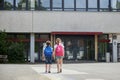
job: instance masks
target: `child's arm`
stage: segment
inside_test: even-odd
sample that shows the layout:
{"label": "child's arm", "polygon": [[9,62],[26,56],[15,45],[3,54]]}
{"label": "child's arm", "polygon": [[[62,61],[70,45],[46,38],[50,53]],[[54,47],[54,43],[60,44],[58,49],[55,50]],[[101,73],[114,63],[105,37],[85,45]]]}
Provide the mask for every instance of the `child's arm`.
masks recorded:
{"label": "child's arm", "polygon": [[45,56],[43,52],[42,54],[42,61],[46,60],[45,59]]}
{"label": "child's arm", "polygon": [[55,48],[53,51],[52,57],[53,55],[54,60],[55,58]]}

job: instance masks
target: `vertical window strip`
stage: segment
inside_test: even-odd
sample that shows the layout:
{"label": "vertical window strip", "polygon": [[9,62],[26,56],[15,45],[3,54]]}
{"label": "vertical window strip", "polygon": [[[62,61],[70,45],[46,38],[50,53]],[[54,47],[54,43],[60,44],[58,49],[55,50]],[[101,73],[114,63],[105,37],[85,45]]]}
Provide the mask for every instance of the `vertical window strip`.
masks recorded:
{"label": "vertical window strip", "polygon": [[64,0],[62,0],[62,11],[64,11]]}
{"label": "vertical window strip", "polygon": [[74,11],[76,11],[76,0],[74,0]]}

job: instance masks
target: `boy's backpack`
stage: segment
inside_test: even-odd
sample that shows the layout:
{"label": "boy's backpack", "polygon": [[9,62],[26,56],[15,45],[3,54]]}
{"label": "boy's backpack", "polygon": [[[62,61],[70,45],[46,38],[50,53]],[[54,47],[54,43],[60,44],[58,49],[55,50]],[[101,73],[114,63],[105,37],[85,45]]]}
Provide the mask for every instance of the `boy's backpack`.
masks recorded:
{"label": "boy's backpack", "polygon": [[49,46],[47,46],[44,50],[45,57],[46,56],[52,56],[52,52],[53,52],[51,47]]}
{"label": "boy's backpack", "polygon": [[63,56],[64,54],[64,49],[62,45],[57,45],[56,49],[55,50],[55,55],[58,56]]}

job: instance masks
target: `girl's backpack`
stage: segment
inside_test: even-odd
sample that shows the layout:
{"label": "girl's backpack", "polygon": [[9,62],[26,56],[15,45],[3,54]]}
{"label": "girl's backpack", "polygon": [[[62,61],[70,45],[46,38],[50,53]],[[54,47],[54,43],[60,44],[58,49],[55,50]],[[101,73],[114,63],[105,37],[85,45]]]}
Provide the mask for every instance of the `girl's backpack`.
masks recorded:
{"label": "girl's backpack", "polygon": [[55,55],[58,56],[63,56],[64,54],[64,50],[63,46],[59,44],[59,46],[58,44],[55,50]]}

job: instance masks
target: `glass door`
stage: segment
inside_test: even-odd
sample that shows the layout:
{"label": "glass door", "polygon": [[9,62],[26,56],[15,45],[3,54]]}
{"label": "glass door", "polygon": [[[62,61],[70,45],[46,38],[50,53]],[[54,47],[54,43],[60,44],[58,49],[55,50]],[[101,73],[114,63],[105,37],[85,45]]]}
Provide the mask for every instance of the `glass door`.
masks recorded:
{"label": "glass door", "polygon": [[107,43],[105,42],[99,42],[99,45],[98,50],[99,50],[98,57],[100,61],[105,61],[105,55],[107,51]]}
{"label": "glass door", "polygon": [[[101,61],[105,61],[106,60],[105,56],[106,57],[107,50],[109,45],[108,36],[109,35],[105,34],[103,35],[99,35],[98,40],[99,38],[98,45],[98,60]],[[110,49],[109,48],[109,50],[110,50]]]}
{"label": "glass door", "polygon": [[94,38],[88,38],[90,39],[86,39],[85,42],[85,59],[88,60],[94,60],[95,56],[95,52],[94,43]]}

